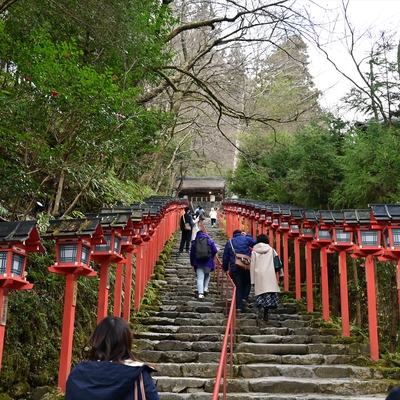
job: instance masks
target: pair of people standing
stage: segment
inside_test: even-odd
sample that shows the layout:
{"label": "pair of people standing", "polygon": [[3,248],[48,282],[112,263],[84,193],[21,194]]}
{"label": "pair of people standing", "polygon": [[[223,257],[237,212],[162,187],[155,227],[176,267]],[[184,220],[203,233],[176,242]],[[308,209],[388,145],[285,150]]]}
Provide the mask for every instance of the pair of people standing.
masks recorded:
{"label": "pair of people standing", "polygon": [[[280,268],[275,269],[274,262],[274,258],[277,254],[275,250],[269,245],[269,237],[261,233],[255,240],[251,235],[236,229],[233,233],[233,238],[226,243],[224,251],[222,268],[226,271],[230,270],[230,274],[236,287],[236,308],[237,312],[241,312],[243,308],[243,304],[247,304],[252,284],[254,285],[255,294],[256,298],[255,303],[259,309],[264,309],[264,320],[268,320],[268,310],[279,307],[279,295],[280,289],[277,280],[276,272],[283,278],[283,271],[281,263]],[[250,271],[242,270],[235,266],[235,253],[251,256]]]}

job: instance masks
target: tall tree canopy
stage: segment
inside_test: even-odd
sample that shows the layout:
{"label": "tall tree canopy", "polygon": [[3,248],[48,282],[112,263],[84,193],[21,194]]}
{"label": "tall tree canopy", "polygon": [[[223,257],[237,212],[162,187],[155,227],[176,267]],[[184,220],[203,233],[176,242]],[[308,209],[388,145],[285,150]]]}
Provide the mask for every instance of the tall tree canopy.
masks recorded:
{"label": "tall tree canopy", "polygon": [[[297,37],[307,26],[307,22],[288,0],[272,1],[253,0],[245,6],[234,2],[178,1],[122,1],[112,5],[105,1],[70,0],[66,2],[18,0],[0,2],[3,17],[0,30],[0,83],[1,87],[0,138],[2,145],[1,163],[4,167],[1,177],[3,203],[8,207],[12,204],[20,217],[26,215],[36,200],[45,201],[47,213],[57,214],[62,208],[69,213],[74,209],[85,211],[99,204],[99,197],[111,204],[132,200],[151,190],[169,194],[175,176],[193,171],[222,174],[233,157],[236,129],[254,120],[263,125],[282,117],[245,104],[254,92],[253,75],[260,57],[277,50],[285,37]],[[222,155],[209,156],[219,148]],[[299,112],[294,106],[292,118]],[[282,50],[289,55],[293,49]],[[148,186],[145,192],[138,189]]]}

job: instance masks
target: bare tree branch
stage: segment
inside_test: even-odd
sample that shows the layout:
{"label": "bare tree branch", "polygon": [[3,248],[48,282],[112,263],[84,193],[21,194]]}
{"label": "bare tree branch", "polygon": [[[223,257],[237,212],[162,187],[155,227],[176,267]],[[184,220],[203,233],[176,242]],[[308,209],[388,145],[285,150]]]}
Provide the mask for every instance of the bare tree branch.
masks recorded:
{"label": "bare tree branch", "polygon": [[0,3],[0,13],[2,13],[6,11],[7,9],[8,8],[18,0],[4,0],[4,1]]}

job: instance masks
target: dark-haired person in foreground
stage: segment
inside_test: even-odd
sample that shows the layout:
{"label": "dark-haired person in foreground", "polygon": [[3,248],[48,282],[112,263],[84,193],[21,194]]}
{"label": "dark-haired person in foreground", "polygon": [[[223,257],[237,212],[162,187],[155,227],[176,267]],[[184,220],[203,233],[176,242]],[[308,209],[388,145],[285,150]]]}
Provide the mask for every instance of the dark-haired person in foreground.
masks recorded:
{"label": "dark-haired person in foreground", "polygon": [[400,387],[397,387],[391,390],[386,398],[386,400],[400,400]]}
{"label": "dark-haired person in foreground", "polygon": [[154,368],[136,359],[131,352],[133,337],[132,331],[126,321],[121,318],[109,316],[103,319],[97,326],[85,346],[91,345],[89,361],[79,363],[72,371],[67,379],[65,400],[87,400],[91,399],[102,400],[141,400],[145,398],[149,400],[160,400],[157,390],[150,373],[156,371]]}

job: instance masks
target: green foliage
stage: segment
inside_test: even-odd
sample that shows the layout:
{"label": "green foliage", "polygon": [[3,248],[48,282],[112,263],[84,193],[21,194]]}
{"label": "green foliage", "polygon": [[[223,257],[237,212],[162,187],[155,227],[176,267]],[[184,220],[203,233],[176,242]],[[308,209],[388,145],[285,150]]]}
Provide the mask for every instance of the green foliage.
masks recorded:
{"label": "green foliage", "polygon": [[266,135],[262,136],[246,137],[244,141],[246,152],[250,153],[251,157],[241,155],[238,167],[232,179],[230,190],[241,197],[282,203],[286,203],[304,207],[321,209],[330,208],[331,204],[330,195],[333,190],[341,180],[341,173],[338,156],[342,150],[342,133],[340,127],[323,120],[303,127],[293,137],[283,133],[277,133],[276,137],[277,143],[273,146],[273,137]]}
{"label": "green foliage", "polygon": [[400,130],[394,127],[390,128],[372,122],[359,129],[349,132],[343,149],[344,153],[340,160],[343,178],[337,188],[333,191],[332,202],[336,208],[364,208],[373,203],[397,202],[400,197],[400,182],[397,175],[392,172],[400,169]]}
{"label": "green foliage", "polygon": [[289,157],[290,168],[288,169],[286,178],[281,182],[286,188],[291,200],[291,204],[316,209],[325,209],[330,208],[330,195],[333,190],[341,179],[339,165],[337,157],[337,132],[328,129],[321,124],[314,123],[297,133],[293,144],[290,148]]}
{"label": "green foliage", "polygon": [[[6,68],[0,70],[0,194],[7,208],[18,208],[26,214],[31,201],[38,198],[52,209],[67,209],[72,202],[79,200],[75,208],[82,212],[89,212],[102,205],[100,198],[108,204],[131,203],[152,193],[151,189],[138,187],[141,175],[149,168],[146,158],[160,146],[159,132],[170,119],[169,115],[152,108],[145,109],[136,102],[146,78],[153,81],[150,71],[152,65],[165,62],[170,56],[164,51],[167,28],[174,21],[169,8],[152,1],[120,2],[112,7],[106,2],[96,3],[71,0],[61,8],[50,6],[44,2],[17,3],[8,12],[7,19],[0,21],[0,59]],[[118,36],[122,41],[114,44]]]}

